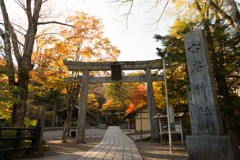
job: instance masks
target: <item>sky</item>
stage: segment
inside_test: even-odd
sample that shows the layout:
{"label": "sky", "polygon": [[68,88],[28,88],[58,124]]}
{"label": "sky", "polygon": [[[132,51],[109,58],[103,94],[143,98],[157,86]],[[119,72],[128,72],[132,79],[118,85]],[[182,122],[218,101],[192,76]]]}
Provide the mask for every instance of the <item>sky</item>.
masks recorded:
{"label": "sky", "polygon": [[[100,19],[104,26],[103,31],[105,36],[110,39],[113,45],[117,47],[121,52],[118,61],[137,61],[159,59],[159,58],[156,54],[156,47],[160,47],[160,42],[156,42],[154,38],[153,39],[154,34],[159,34],[163,35],[167,34],[168,28],[173,22],[173,18],[168,18],[170,17],[164,15],[158,25],[154,24],[155,20],[159,17],[166,0],[161,0],[160,5],[156,6],[150,1],[157,2],[154,0],[139,0],[134,4],[128,19],[128,22],[124,15],[129,9],[129,5],[123,5],[119,7],[119,4],[106,2],[107,0],[69,0],[70,1],[62,0],[48,0],[48,4],[49,8],[44,8],[52,11],[51,15],[53,18],[57,18],[63,21],[66,17],[70,15],[74,15],[76,11],[81,11],[87,13],[92,16],[96,16],[96,18]],[[7,1],[11,5],[10,12],[16,12],[17,10],[11,2]],[[109,1],[115,1],[113,0],[108,0]]]}
{"label": "sky", "polygon": [[[161,12],[161,7],[165,4],[163,3],[157,8],[153,8],[154,4],[148,3],[152,0],[145,1],[147,0],[138,0],[138,3],[134,3],[134,6],[127,22],[124,15],[129,8],[129,6],[123,6],[119,7],[116,3],[110,3],[105,0],[73,0],[69,1],[61,0],[53,0],[58,3],[54,3],[55,8],[60,11],[57,16],[73,15],[75,11],[82,11],[96,17],[100,19],[104,25],[104,35],[109,38],[113,45],[117,46],[121,52],[118,61],[137,61],[159,59],[159,58],[156,54],[156,47],[160,47],[160,43],[155,41],[153,38],[154,34],[159,34],[163,35],[167,34],[168,29],[174,20],[164,16],[158,25],[154,24],[154,17],[158,18],[159,14],[155,14]],[[161,1],[164,2],[164,0]]]}

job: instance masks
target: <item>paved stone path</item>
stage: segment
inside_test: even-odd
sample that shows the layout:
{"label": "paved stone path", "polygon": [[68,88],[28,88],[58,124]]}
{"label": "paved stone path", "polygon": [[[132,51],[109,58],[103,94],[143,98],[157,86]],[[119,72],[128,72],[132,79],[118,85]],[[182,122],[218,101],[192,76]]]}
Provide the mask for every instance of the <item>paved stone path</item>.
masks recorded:
{"label": "paved stone path", "polygon": [[67,154],[52,156],[40,158],[37,159],[40,160],[143,160],[133,140],[131,140],[128,136],[123,133],[121,129],[117,126],[109,126],[103,138],[100,143],[91,149],[86,152],[81,151],[69,154]]}
{"label": "paved stone path", "polygon": [[142,160],[142,158],[134,142],[120,130],[120,128],[116,126],[109,126],[107,131],[106,131],[105,135],[100,143],[76,159],[79,160],[89,160],[91,159],[98,160],[102,159],[107,160],[113,160],[111,159],[118,160]]}

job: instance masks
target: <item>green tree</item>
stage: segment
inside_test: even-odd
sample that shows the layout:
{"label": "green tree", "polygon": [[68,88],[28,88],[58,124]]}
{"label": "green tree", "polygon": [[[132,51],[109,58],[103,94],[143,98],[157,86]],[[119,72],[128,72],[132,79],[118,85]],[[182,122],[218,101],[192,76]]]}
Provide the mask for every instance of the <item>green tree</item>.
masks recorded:
{"label": "green tree", "polygon": [[125,83],[116,82],[118,83],[112,83],[109,85],[108,86],[105,92],[105,99],[107,100],[103,106],[102,110],[126,110],[127,105],[127,96],[129,92],[128,93],[127,88]]}
{"label": "green tree", "polygon": [[[189,82],[188,79],[187,68],[185,51],[183,38],[183,34],[190,31],[194,25],[194,23],[190,22],[191,23],[186,23],[188,22],[183,16],[183,19],[176,19],[175,22],[169,31],[169,34],[165,36],[157,35],[153,36],[157,41],[161,41],[161,42],[164,47],[165,48],[161,51],[167,53],[166,64],[168,94],[169,101],[169,105],[173,106],[177,111],[180,111],[187,110],[186,89],[186,84],[190,83]],[[163,88],[164,83],[158,83],[159,86],[156,88],[162,88],[160,92],[161,96],[161,97],[165,97],[165,91]],[[161,101],[164,102],[166,101]],[[165,102],[164,105],[165,107]]]}
{"label": "green tree", "polygon": [[[239,31],[234,30],[232,26],[227,23],[219,17],[219,15],[212,12],[208,3],[206,3],[195,1],[195,3],[183,14],[181,18],[177,19],[174,24],[169,31],[169,35],[165,36],[156,35],[155,38],[159,39],[165,47],[162,52],[169,53],[169,59],[167,60],[169,64],[166,68],[170,68],[170,76],[175,71],[171,69],[173,69],[182,74],[186,77],[180,81],[177,82],[178,87],[172,87],[178,90],[175,94],[179,95],[183,93],[184,89],[184,85],[188,81],[186,81],[187,76],[185,54],[184,50],[183,35],[184,34],[197,28],[204,29],[207,38],[212,67],[213,67],[214,77],[216,84],[217,91],[220,104],[220,108],[224,115],[225,126],[229,133],[233,132],[238,133],[236,126],[238,120],[237,114],[239,109],[236,104],[239,103],[239,97],[233,89],[239,87],[238,81],[239,75],[239,47],[235,47],[240,45],[239,38]],[[176,73],[170,80],[169,84],[176,84],[176,82],[170,82],[174,80]],[[182,71],[178,71],[179,67],[180,67]],[[170,88],[171,91],[171,85]]]}

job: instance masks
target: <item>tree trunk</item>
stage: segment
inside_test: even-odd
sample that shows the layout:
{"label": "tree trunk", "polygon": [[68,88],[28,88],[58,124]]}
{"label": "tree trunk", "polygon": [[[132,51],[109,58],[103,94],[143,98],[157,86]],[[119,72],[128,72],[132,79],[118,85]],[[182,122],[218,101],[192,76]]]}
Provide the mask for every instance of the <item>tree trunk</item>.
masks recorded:
{"label": "tree trunk", "polygon": [[13,104],[12,121],[12,125],[19,126],[24,126],[24,118],[26,114],[26,104],[28,96],[28,92],[29,76],[29,71],[24,70],[19,67],[18,84],[17,92],[14,93],[19,101],[15,102],[14,106]]}
{"label": "tree trunk", "polygon": [[240,11],[238,9],[236,2],[233,0],[225,0],[226,6],[229,12],[229,14],[233,21],[235,25],[237,30],[240,31]]}
{"label": "tree trunk", "polygon": [[41,126],[41,129],[39,141],[40,147],[43,143],[43,132],[45,124],[45,116],[46,108],[43,106],[41,106],[40,111]]}
{"label": "tree trunk", "polygon": [[[233,0],[225,0],[225,3],[227,8],[229,12],[229,14],[222,9],[212,0],[208,0],[209,3],[214,12],[220,16],[221,18],[225,20],[225,22],[231,25],[236,29],[234,30],[240,30],[240,13],[237,7],[237,5],[235,1]],[[196,1],[198,0],[194,0]]]}
{"label": "tree trunk", "polygon": [[67,114],[67,118],[64,123],[64,125],[62,137],[62,143],[67,143],[67,138],[70,128],[70,123],[74,107],[73,105],[69,105],[68,108]]}
{"label": "tree trunk", "polygon": [[53,107],[53,111],[52,120],[52,127],[54,127],[56,123],[56,111],[57,101],[57,97],[56,95]]}

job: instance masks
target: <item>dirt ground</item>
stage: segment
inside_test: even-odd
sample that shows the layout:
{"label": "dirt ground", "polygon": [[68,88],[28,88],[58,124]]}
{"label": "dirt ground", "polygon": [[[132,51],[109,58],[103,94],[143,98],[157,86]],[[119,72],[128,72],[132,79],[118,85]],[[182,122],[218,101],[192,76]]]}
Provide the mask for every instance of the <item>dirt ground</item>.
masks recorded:
{"label": "dirt ground", "polygon": [[[71,153],[79,151],[83,151],[84,152],[88,150],[93,147],[100,142],[105,133],[106,129],[87,129],[86,131],[86,135],[85,144],[76,144],[75,142],[75,138],[70,138],[68,139],[68,143],[61,143],[60,134],[61,136],[61,131],[52,132],[44,133],[45,135],[44,136],[48,147],[47,148],[45,154],[44,152],[44,156],[56,155],[58,154]],[[173,142],[173,153],[169,153],[169,146],[167,145],[161,145],[161,143],[157,142],[147,141],[143,141],[141,142],[136,142],[137,147],[144,160],[187,160],[188,156],[186,151],[186,147],[181,145],[179,142]]]}
{"label": "dirt ground", "polygon": [[186,160],[188,159],[188,155],[186,151],[186,147],[181,145],[179,142],[174,142],[173,144],[172,153],[170,153],[170,150],[168,145],[162,145],[162,144],[158,142],[145,141],[143,142],[136,142],[137,147],[144,160]]}

